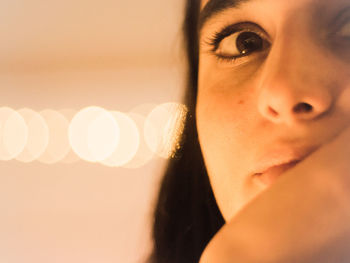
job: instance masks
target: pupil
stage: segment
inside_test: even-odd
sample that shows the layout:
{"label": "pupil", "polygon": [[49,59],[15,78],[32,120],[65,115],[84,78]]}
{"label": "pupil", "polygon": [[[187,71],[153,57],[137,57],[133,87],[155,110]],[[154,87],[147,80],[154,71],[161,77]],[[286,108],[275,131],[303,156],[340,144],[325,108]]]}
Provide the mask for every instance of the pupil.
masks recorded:
{"label": "pupil", "polygon": [[263,45],[263,41],[261,37],[260,37],[256,34],[252,32],[243,32],[238,36],[236,44],[237,46],[238,51],[242,54],[246,54],[262,49]]}

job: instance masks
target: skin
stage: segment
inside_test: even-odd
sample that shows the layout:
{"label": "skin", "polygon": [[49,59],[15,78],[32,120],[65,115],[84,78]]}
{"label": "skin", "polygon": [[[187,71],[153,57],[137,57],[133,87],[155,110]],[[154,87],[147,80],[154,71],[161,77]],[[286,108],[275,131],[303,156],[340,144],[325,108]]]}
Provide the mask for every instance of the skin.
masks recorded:
{"label": "skin", "polygon": [[[330,25],[335,24],[335,17],[346,7],[350,6],[349,0],[326,1],[322,0],[253,0],[231,9],[222,12],[213,17],[205,24],[200,33],[199,83],[197,105],[197,120],[199,139],[212,187],[219,207],[226,221],[230,220],[250,201],[268,187],[256,180],[253,174],[259,171],[260,159],[281,151],[299,148],[308,153],[318,149],[346,127],[350,119],[349,103],[350,75],[350,41],[333,41],[329,35],[340,30],[340,26],[334,29]],[[252,53],[233,61],[220,61],[208,43],[213,35],[227,25],[234,24],[247,20],[257,24],[266,31],[266,40],[271,46],[262,51]],[[311,111],[303,110],[295,111],[295,107],[304,103],[313,106]],[[208,1],[202,1],[202,8]],[[350,14],[348,20],[350,24]]]}
{"label": "skin", "polygon": [[246,206],[216,234],[203,253],[200,263],[262,262],[309,263],[313,262],[322,263],[336,262],[341,263],[349,262],[350,256],[350,178],[349,173],[350,165],[348,159],[350,155],[350,128],[347,128],[338,136],[315,152],[309,158],[299,165],[285,173],[279,180]]}
{"label": "skin", "polygon": [[[197,124],[200,143],[214,194],[220,209],[227,223],[212,240],[202,256],[201,263],[222,262],[347,262],[346,258],[350,258],[347,245],[350,241],[350,166],[348,158],[350,154],[350,109],[350,47],[349,40],[330,37],[332,32],[339,32],[344,27],[335,24],[340,12],[350,5],[348,0],[325,1],[321,0],[255,0],[217,14],[206,23],[200,33],[199,85],[197,103]],[[270,44],[269,48],[242,57],[234,61],[219,60],[208,43],[213,35],[223,27],[243,21],[257,23],[266,33],[266,39]],[[261,158],[268,158],[277,150],[302,148],[308,155],[298,164],[284,173],[271,185],[263,185],[254,175],[259,169]],[[312,105],[311,110],[298,106],[304,104]],[[201,3],[202,9],[207,1]]]}

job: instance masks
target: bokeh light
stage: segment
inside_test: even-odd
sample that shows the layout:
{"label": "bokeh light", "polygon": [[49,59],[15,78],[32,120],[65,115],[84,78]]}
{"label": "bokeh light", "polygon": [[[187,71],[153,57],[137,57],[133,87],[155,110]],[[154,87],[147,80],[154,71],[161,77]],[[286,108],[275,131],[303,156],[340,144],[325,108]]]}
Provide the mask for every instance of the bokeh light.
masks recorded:
{"label": "bokeh light", "polygon": [[144,134],[146,142],[152,151],[161,157],[165,158],[169,158],[173,156],[176,151],[180,147],[179,142],[184,126],[187,110],[185,105],[173,102],[169,102],[160,105],[154,108],[149,114],[146,119],[144,127]]}
{"label": "bokeh light", "polygon": [[76,162],[81,159],[90,162],[98,162],[103,165],[111,167],[121,167],[134,169],[139,168],[148,163],[155,155],[165,158],[173,157],[175,152],[180,146],[179,142],[183,131],[187,110],[186,106],[173,102],[158,105],[152,104],[141,104],[128,113],[116,111],[108,111],[100,107],[93,106],[85,108],[77,112],[71,109],[56,111],[47,109],[38,113],[28,108],[24,108],[17,111],[7,107],[0,108],[0,160],[10,160],[14,158],[19,161],[27,163],[36,160],[46,164],[51,164],[59,162],[66,163]]}
{"label": "bokeh light", "polygon": [[124,165],[134,158],[138,150],[140,143],[140,134],[138,128],[133,120],[127,115],[121,112],[113,111],[111,113],[115,119],[119,126],[120,130],[120,141],[113,154],[106,159],[101,162],[103,164],[107,166],[114,167],[119,167]]}
{"label": "bokeh light", "polygon": [[[136,154],[132,160],[125,165],[123,167],[131,169],[136,169],[141,167],[148,163],[154,156],[154,152],[151,151],[146,142],[144,137],[144,133],[142,132],[140,134],[140,142],[138,150]],[[137,126],[139,131],[144,131],[144,125],[146,118],[145,116],[135,113],[129,113],[128,115],[131,117]]]}
{"label": "bokeh light", "polygon": [[111,156],[119,144],[120,140],[120,129],[118,124],[111,114],[107,112],[100,114],[97,118],[92,121],[88,127],[87,134],[87,139],[88,147],[90,152],[93,156],[96,161],[101,161]]}
{"label": "bokeh light", "polygon": [[28,128],[22,116],[18,113],[12,109],[7,107],[1,107],[0,110],[0,159],[5,161],[10,160],[18,156],[24,149],[27,142],[28,136]]}
{"label": "bokeh light", "polygon": [[82,159],[91,162],[101,161],[109,157],[115,150],[118,145],[120,136],[120,130],[118,125],[112,114],[102,108],[93,106],[84,109],[78,112],[73,118],[69,126],[69,142],[74,152]]}
{"label": "bokeh light", "polygon": [[34,161],[42,155],[46,149],[48,145],[49,139],[49,129],[43,117],[38,113],[30,109],[24,108],[17,111],[23,118],[28,128],[28,139],[24,149],[16,158],[16,160],[26,163]]}
{"label": "bokeh light", "polygon": [[44,119],[48,127],[49,131],[49,140],[48,145],[45,151],[38,159],[41,163],[50,164],[56,163],[60,161],[65,158],[68,153],[70,149],[68,138],[68,129],[69,123],[67,119],[60,113],[53,110],[48,109],[40,112],[39,113]]}
{"label": "bokeh light", "polygon": [[62,109],[57,112],[61,113],[70,123],[71,121],[75,115],[76,115],[77,111],[73,109],[65,108],[66,109]]}
{"label": "bokeh light", "polygon": [[[65,158],[61,160],[61,163],[70,164],[78,162],[80,159],[78,155],[73,151],[71,147]],[[59,110],[59,114],[60,113],[68,120],[69,124],[77,112],[76,110],[66,108],[66,109]]]}

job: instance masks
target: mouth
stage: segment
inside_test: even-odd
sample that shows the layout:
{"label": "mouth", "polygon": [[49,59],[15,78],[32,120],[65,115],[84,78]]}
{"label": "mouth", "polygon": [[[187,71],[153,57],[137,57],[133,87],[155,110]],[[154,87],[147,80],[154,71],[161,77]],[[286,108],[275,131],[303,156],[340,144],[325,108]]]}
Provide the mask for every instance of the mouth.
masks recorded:
{"label": "mouth", "polygon": [[301,145],[297,146],[292,146],[276,147],[272,150],[268,151],[264,151],[260,158],[257,159],[254,169],[251,173],[252,179],[261,185],[265,186],[269,186],[275,182],[280,176],[286,172],[291,169],[304,160],[316,150],[321,146],[319,145]]}
{"label": "mouth", "polygon": [[297,165],[301,160],[292,160],[292,161],[278,165],[272,166],[268,168],[262,172],[256,173],[252,176],[261,183],[266,186],[269,186],[275,182],[283,173]]}

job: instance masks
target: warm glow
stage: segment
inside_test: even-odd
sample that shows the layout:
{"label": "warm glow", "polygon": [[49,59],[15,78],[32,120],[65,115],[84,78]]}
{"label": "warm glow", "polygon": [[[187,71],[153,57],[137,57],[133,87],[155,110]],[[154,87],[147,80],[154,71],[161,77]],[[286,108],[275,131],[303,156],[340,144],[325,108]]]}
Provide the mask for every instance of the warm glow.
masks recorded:
{"label": "warm glow", "polygon": [[56,163],[60,161],[65,158],[68,153],[70,148],[69,145],[67,133],[69,124],[68,120],[59,112],[47,109],[48,110],[41,111],[40,114],[44,119],[48,127],[49,131],[49,140],[48,145],[44,153],[40,156],[38,160],[43,163],[47,164],[51,164]]}
{"label": "warm glow", "polygon": [[75,115],[76,115],[77,111],[73,109],[69,109],[68,108],[64,109],[57,111],[62,114],[70,123],[71,121]]}
{"label": "warm glow", "polygon": [[[73,151],[71,147],[68,153],[62,161],[61,159],[61,163],[65,163],[70,164],[78,162],[80,159],[78,155]],[[60,112],[69,122],[69,124],[75,115],[77,111],[72,109],[61,109],[63,110],[59,110],[59,114]]]}
{"label": "warm glow", "polygon": [[187,113],[187,109],[184,105],[177,103],[166,103],[158,106],[151,111],[147,117],[144,127],[144,134],[146,142],[150,149],[158,155],[164,158],[169,158],[173,156],[173,155],[179,147],[179,140],[183,130],[184,126],[184,121]]}
{"label": "warm glow", "polygon": [[152,110],[154,110],[157,106],[157,104],[151,103],[143,103],[145,104],[141,104],[133,108],[129,113],[136,114],[143,116],[146,118]]}
{"label": "warm glow", "polygon": [[90,153],[91,153],[96,161],[101,161],[107,158],[112,155],[119,144],[120,136],[120,129],[118,124],[111,114],[112,113],[106,112],[102,113],[89,124],[87,132],[87,142]]}
{"label": "warm glow", "polygon": [[12,109],[7,107],[2,107],[0,110],[0,160],[10,160],[18,156],[24,149],[27,142],[28,136],[28,129],[24,119],[21,115]]}
{"label": "warm glow", "polygon": [[152,104],[144,104],[135,108],[128,114],[116,111],[109,112],[102,108],[93,106],[83,109],[76,114],[74,110],[68,109],[57,111],[47,109],[39,113],[27,108],[23,108],[17,112],[9,108],[4,107],[0,109],[0,160],[9,160],[15,158],[19,161],[27,163],[37,160],[43,163],[50,164],[59,162],[72,163],[81,159],[91,162],[97,162],[110,167],[138,168],[146,164],[156,155],[165,158],[171,158],[179,147],[179,140],[184,127],[184,121],[187,111],[184,105],[177,103],[167,103],[156,106]]}
{"label": "warm glow", "polygon": [[138,128],[132,119],[124,113],[113,111],[111,113],[120,127],[120,141],[113,154],[106,159],[101,162],[103,164],[107,166],[113,167],[122,166],[126,164],[135,157],[136,153],[138,150],[140,143],[140,134]]}
{"label": "warm glow", "polygon": [[69,141],[74,152],[81,158],[90,162],[102,161],[111,155],[115,150],[119,142],[120,130],[118,125],[112,114],[102,108],[96,107],[88,107],[77,113],[73,118],[69,127]]}
{"label": "warm glow", "polygon": [[23,118],[28,128],[28,138],[27,143],[23,151],[16,158],[16,160],[27,163],[35,160],[41,156],[45,151],[49,141],[49,129],[45,121],[41,115],[34,111],[30,109],[25,108],[17,111]]}
{"label": "warm glow", "polygon": [[[150,161],[154,156],[154,154],[147,145],[146,143],[142,132],[140,135],[140,142],[138,150],[136,154],[132,160],[125,165],[123,166],[126,168],[136,169],[141,167]],[[145,120],[146,118],[140,114],[132,113],[127,114],[132,118],[134,122],[137,126],[139,131],[143,131],[144,127]]]}

